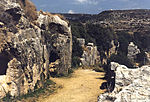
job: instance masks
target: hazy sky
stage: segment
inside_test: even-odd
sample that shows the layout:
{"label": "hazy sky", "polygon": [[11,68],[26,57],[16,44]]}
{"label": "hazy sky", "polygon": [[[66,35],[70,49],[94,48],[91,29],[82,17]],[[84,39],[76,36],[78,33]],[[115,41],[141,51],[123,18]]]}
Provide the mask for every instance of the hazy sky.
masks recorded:
{"label": "hazy sky", "polygon": [[39,11],[41,8],[41,10],[48,11],[54,13],[85,13],[96,14],[101,12],[101,11],[113,9],[113,10],[116,9],[150,9],[150,0],[30,0],[35,4]]}

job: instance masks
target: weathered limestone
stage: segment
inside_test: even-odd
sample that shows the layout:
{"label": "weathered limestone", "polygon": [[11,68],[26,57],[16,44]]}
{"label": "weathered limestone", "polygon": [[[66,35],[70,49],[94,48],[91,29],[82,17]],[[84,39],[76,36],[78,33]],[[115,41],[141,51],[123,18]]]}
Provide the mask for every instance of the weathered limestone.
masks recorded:
{"label": "weathered limestone", "polygon": [[79,42],[81,46],[85,46],[85,39],[81,38],[77,38],[77,39]]}
{"label": "weathered limestone", "polygon": [[140,68],[134,69],[128,69],[126,66],[122,65],[117,64],[119,63],[111,62],[111,69],[115,71],[116,75],[116,79],[115,88],[113,92],[111,93],[105,93],[99,96],[99,98],[98,102],[103,102],[107,101],[112,102],[149,102],[150,100],[149,96],[150,92],[149,85],[150,85],[149,74],[150,70],[150,66],[144,66]]}
{"label": "weathered limestone", "polygon": [[109,57],[113,54],[117,54],[117,50],[115,50],[119,47],[119,43],[118,41],[118,46],[115,46],[114,41],[113,39],[111,42],[112,48],[110,48],[109,53]]}
{"label": "weathered limestone", "polygon": [[150,63],[150,52],[145,52],[146,56],[147,63],[145,63],[149,65]]}
{"label": "weathered limestone", "polygon": [[[6,73],[4,68],[0,67],[3,71],[3,73],[0,73],[0,87],[0,98],[4,97],[8,92],[11,96],[15,96],[22,95],[35,90],[35,88],[38,88],[42,86],[47,78],[49,78],[49,64],[56,61],[57,60],[59,60],[59,63],[56,69],[59,75],[61,73],[67,74],[68,73],[68,69],[71,68],[72,43],[72,38],[71,29],[69,26],[68,22],[67,22],[56,15],[52,15],[48,13],[42,12],[38,12],[38,19],[32,22],[28,19],[25,14],[23,9],[21,7],[16,1],[17,0],[1,0],[0,3],[0,21],[2,26],[0,28],[0,59],[4,59],[5,62],[3,66],[7,67],[6,68]],[[1,16],[3,15],[7,16],[5,17]],[[54,56],[57,55],[57,57]]]}
{"label": "weathered limestone", "polygon": [[134,62],[134,60],[136,57],[136,55],[140,53],[140,49],[138,49],[138,47],[132,42],[131,41],[128,47],[128,55],[127,55],[130,60]]}
{"label": "weathered limestone", "polygon": [[[39,12],[39,17],[37,21],[39,24],[41,28],[41,29],[45,29],[43,33],[48,33],[50,34],[45,36],[49,37],[47,36],[51,37],[49,39],[45,38],[46,39],[42,41],[46,41],[46,43],[50,43],[51,44],[50,46],[48,45],[47,47],[52,49],[48,49],[50,52],[49,53],[52,51],[56,53],[59,57],[60,63],[57,68],[58,72],[59,73],[63,73],[67,74],[68,68],[71,68],[71,63],[72,47],[72,40],[71,27],[69,27],[67,22],[61,19],[56,15],[52,16],[48,15],[43,15],[43,14]],[[63,61],[63,67],[61,64]],[[55,62],[57,59],[54,61]],[[46,28],[43,28],[44,27]],[[51,57],[50,58],[51,60]]]}
{"label": "weathered limestone", "polygon": [[81,62],[81,65],[86,66],[91,66],[96,64],[100,61],[99,57],[100,59],[99,53],[97,49],[97,45],[96,47],[93,43],[87,43],[89,44],[85,45],[85,39],[81,38],[77,38],[77,40],[78,40],[80,45],[83,49],[83,51],[82,58],[80,58]]}
{"label": "weathered limestone", "polygon": [[91,66],[96,64],[100,61],[99,57],[100,59],[99,54],[99,53],[97,49],[97,46],[93,46],[95,45],[92,43],[88,43],[87,46],[83,45],[85,46],[81,46],[83,47],[83,51],[82,58],[80,59],[83,66]]}

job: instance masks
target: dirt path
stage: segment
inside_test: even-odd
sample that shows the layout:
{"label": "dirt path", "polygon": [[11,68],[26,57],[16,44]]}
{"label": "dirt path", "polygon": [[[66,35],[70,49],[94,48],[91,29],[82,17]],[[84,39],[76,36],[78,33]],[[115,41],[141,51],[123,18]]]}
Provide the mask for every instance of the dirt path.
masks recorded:
{"label": "dirt path", "polygon": [[97,102],[97,97],[100,93],[104,92],[98,88],[100,87],[100,86],[102,82],[104,82],[105,81],[98,78],[102,78],[104,75],[104,73],[99,73],[91,70],[87,70],[79,69],[74,72],[71,78],[54,78],[50,79],[53,80],[57,84],[62,86],[62,88],[60,89],[55,93],[47,97],[46,99],[42,100],[42,102]]}

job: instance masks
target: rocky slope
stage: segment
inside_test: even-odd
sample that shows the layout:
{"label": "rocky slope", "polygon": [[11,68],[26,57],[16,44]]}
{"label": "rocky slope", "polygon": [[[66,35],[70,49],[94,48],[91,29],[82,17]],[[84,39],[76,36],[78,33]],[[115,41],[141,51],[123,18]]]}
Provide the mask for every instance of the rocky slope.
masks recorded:
{"label": "rocky slope", "polygon": [[52,14],[40,11],[41,12],[37,12],[34,5],[30,1],[26,0],[19,1],[13,0],[1,0],[0,3],[0,66],[0,98],[6,96],[6,94],[10,94],[12,96],[17,96],[25,94],[33,91],[37,88],[42,87],[45,80],[49,78],[50,74],[49,69],[49,65],[57,60],[57,66],[54,66],[57,74],[67,74],[69,68],[71,68],[72,43],[72,38],[71,29],[68,23],[61,18],[57,15],[52,15]]}

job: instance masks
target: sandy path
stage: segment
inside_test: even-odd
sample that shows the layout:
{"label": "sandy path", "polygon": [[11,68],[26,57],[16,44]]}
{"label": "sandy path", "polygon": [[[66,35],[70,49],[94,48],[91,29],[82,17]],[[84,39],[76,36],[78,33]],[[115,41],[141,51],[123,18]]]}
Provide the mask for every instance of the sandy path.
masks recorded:
{"label": "sandy path", "polygon": [[104,73],[99,73],[91,70],[87,70],[79,69],[74,72],[71,78],[54,78],[50,79],[53,80],[57,84],[62,86],[62,88],[60,89],[55,93],[47,97],[46,99],[42,100],[42,102],[97,102],[97,97],[100,93],[104,92],[98,88],[100,87],[100,86],[102,82],[104,82],[105,81],[98,78],[102,78],[104,75]]}

